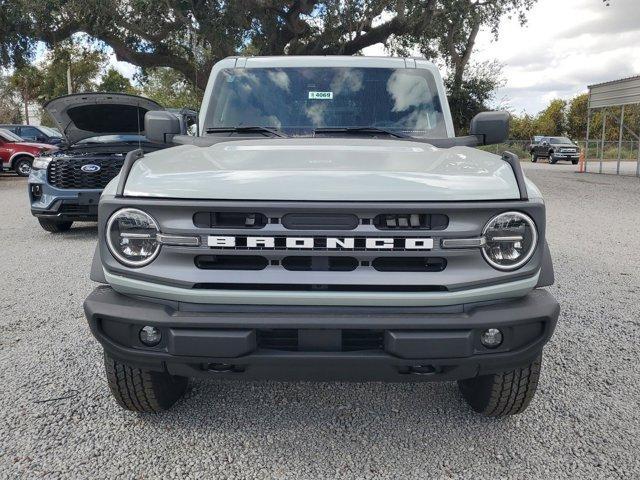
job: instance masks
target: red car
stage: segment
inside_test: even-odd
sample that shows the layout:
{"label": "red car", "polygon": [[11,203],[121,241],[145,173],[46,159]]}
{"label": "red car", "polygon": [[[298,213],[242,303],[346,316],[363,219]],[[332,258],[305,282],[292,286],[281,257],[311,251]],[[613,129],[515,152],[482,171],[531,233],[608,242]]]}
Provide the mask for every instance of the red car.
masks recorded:
{"label": "red car", "polygon": [[33,159],[38,156],[58,150],[58,148],[48,144],[28,142],[9,131],[5,129],[0,129],[0,159],[2,163],[2,170],[13,170],[20,176],[28,176],[30,172]]}

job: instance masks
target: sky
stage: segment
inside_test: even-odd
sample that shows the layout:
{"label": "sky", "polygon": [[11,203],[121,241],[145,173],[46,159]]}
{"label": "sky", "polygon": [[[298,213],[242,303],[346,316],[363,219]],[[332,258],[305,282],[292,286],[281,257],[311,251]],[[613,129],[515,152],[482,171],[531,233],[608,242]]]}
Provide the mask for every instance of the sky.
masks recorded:
{"label": "sky", "polygon": [[[612,6],[606,7],[601,0],[539,0],[527,16],[529,22],[522,27],[516,19],[504,19],[501,23],[498,40],[494,40],[489,32],[480,32],[473,58],[477,61],[498,60],[503,66],[504,87],[498,90],[495,103],[507,107],[516,113],[536,114],[555,98],[569,99],[578,94],[586,92],[588,85],[622,78],[640,74],[640,0],[609,0]],[[135,66],[122,62],[117,62],[112,54],[111,63],[124,75],[132,77],[136,70]],[[380,47],[368,49],[367,54],[384,54]]]}
{"label": "sky", "polygon": [[538,113],[554,98],[569,99],[578,94],[587,92],[588,85],[614,80],[640,74],[640,0],[610,0],[611,6],[606,7],[601,0],[540,0],[529,13],[527,24],[522,28],[517,20],[506,20],[501,23],[498,41],[494,41],[488,32],[483,32],[479,35],[474,58],[481,61],[496,59],[503,64],[503,74],[506,85],[497,92],[496,99],[507,103],[516,112]]}

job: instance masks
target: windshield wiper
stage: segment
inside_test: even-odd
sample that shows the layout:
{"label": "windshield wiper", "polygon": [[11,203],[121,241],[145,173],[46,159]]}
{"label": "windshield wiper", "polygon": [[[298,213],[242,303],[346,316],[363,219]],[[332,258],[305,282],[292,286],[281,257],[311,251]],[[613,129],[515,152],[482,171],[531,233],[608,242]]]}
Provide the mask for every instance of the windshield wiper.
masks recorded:
{"label": "windshield wiper", "polygon": [[341,133],[352,134],[369,133],[373,134],[380,133],[391,136],[399,138],[411,138],[410,136],[399,132],[395,132],[391,130],[386,129],[377,127],[368,126],[366,127],[324,127],[318,128],[314,130],[314,134],[321,133]]}
{"label": "windshield wiper", "polygon": [[244,133],[268,133],[274,136],[284,138],[288,137],[287,135],[281,132],[274,128],[267,127],[261,126],[239,126],[235,127],[215,127],[207,128],[206,133],[237,133],[235,132]]}

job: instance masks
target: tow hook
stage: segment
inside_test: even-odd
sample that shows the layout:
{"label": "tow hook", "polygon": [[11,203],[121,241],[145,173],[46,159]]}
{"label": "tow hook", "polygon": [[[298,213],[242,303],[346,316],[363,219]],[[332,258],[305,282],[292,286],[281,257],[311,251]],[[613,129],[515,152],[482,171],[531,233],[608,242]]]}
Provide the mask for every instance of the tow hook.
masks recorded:
{"label": "tow hook", "polygon": [[244,368],[232,364],[222,363],[211,363],[207,365],[207,371],[214,373],[228,373],[232,372],[235,373],[244,371]]}
{"label": "tow hook", "polygon": [[417,365],[413,366],[408,366],[408,373],[413,375],[424,376],[434,375],[442,372],[442,368],[437,366],[429,365]]}

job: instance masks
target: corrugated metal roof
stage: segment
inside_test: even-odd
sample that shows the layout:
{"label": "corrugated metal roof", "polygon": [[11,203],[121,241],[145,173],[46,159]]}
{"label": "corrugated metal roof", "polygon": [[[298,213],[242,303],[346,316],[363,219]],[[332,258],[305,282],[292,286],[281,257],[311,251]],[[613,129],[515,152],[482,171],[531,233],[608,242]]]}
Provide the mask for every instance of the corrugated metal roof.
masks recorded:
{"label": "corrugated metal roof", "polygon": [[640,76],[637,76],[589,86],[589,108],[601,108],[626,105],[640,104]]}
{"label": "corrugated metal roof", "polygon": [[613,84],[621,82],[625,82],[629,80],[638,79],[640,79],[640,75],[635,76],[627,77],[620,79],[589,85],[588,88],[590,89],[593,87],[603,86],[606,85]]}

